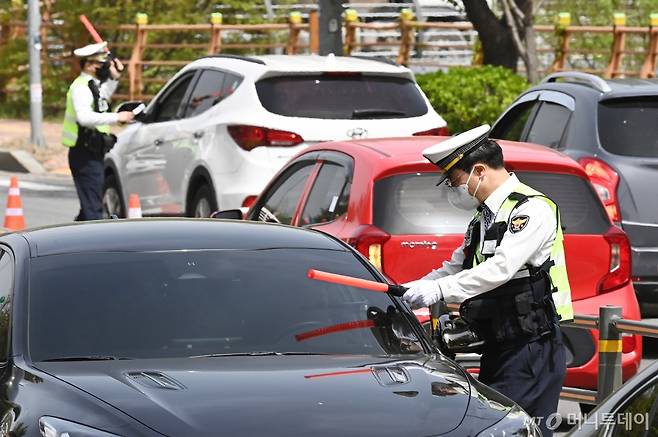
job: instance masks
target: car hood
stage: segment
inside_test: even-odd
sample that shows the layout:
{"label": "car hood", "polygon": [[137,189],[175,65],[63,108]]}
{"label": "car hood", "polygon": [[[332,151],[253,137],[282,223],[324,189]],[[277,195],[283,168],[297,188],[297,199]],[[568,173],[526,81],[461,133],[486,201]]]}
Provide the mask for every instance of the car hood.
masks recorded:
{"label": "car hood", "polygon": [[467,413],[478,420],[487,419],[481,429],[503,418],[510,409],[497,402],[489,402],[456,364],[441,357],[398,360],[387,358],[331,356],[263,356],[257,357],[229,357],[76,362],[38,363],[40,369],[112,405],[135,419],[165,435],[217,435],[218,429],[227,435],[254,435],[265,432],[269,435],[307,435],[323,436],[336,435],[424,436],[448,433],[460,426]]}

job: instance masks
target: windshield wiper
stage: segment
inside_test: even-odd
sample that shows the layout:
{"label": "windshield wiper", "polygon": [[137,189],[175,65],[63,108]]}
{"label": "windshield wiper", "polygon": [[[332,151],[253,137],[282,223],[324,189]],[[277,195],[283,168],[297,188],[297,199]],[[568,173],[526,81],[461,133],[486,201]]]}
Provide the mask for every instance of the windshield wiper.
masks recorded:
{"label": "windshield wiper", "polygon": [[369,108],[364,109],[355,109],[352,113],[352,119],[356,119],[363,118],[379,116],[403,116],[407,114],[401,111],[395,110],[385,109]]}
{"label": "windshield wiper", "polygon": [[77,356],[59,357],[40,360],[42,362],[56,362],[63,361],[61,362],[70,361],[96,361],[119,360],[128,360],[133,359],[128,357],[105,356],[99,355],[92,355],[88,356]]}
{"label": "windshield wiper", "polygon": [[225,353],[218,353],[199,355],[187,357],[190,358],[223,357],[248,356],[286,356],[297,355],[302,356],[309,355],[328,355],[327,353],[305,352],[287,352],[265,351],[257,351],[253,352],[247,352]]}

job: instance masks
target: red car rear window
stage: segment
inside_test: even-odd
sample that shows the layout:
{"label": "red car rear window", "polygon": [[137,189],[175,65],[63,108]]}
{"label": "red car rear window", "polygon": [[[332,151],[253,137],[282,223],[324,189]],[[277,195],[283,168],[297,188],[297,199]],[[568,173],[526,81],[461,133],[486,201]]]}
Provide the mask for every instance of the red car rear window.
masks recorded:
{"label": "red car rear window", "polygon": [[[452,207],[446,200],[446,185],[436,186],[438,179],[437,173],[413,173],[391,176],[375,182],[374,201],[374,225],[392,235],[437,234],[460,234],[464,232],[473,213]],[[611,225],[600,201],[589,182],[575,175],[522,171],[515,173],[521,181],[542,192],[555,201],[560,208],[562,223],[565,234],[604,234]]]}

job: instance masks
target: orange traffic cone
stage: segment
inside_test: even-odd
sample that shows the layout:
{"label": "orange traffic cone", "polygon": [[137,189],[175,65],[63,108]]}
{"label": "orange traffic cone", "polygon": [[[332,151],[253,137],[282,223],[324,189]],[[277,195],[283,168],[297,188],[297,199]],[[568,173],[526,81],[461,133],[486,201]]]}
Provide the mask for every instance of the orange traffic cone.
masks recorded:
{"label": "orange traffic cone", "polygon": [[139,196],[133,193],[129,197],[128,214],[128,218],[142,218],[142,214]]}
{"label": "orange traffic cone", "polygon": [[5,216],[4,227],[9,230],[14,231],[25,229],[25,223],[23,214],[22,203],[20,196],[20,190],[18,185],[18,181],[16,177],[11,177],[10,185],[8,193],[7,204]]}

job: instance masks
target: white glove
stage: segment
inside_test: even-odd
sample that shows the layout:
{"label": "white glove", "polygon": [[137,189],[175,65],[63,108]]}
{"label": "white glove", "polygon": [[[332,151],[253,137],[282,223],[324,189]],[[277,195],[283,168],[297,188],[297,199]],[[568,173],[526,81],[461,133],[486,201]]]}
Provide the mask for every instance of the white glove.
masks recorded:
{"label": "white glove", "polygon": [[410,288],[405,293],[402,298],[409,304],[412,309],[416,309],[430,306],[436,303],[443,298],[441,289],[437,281],[422,279],[403,284],[404,286]]}

